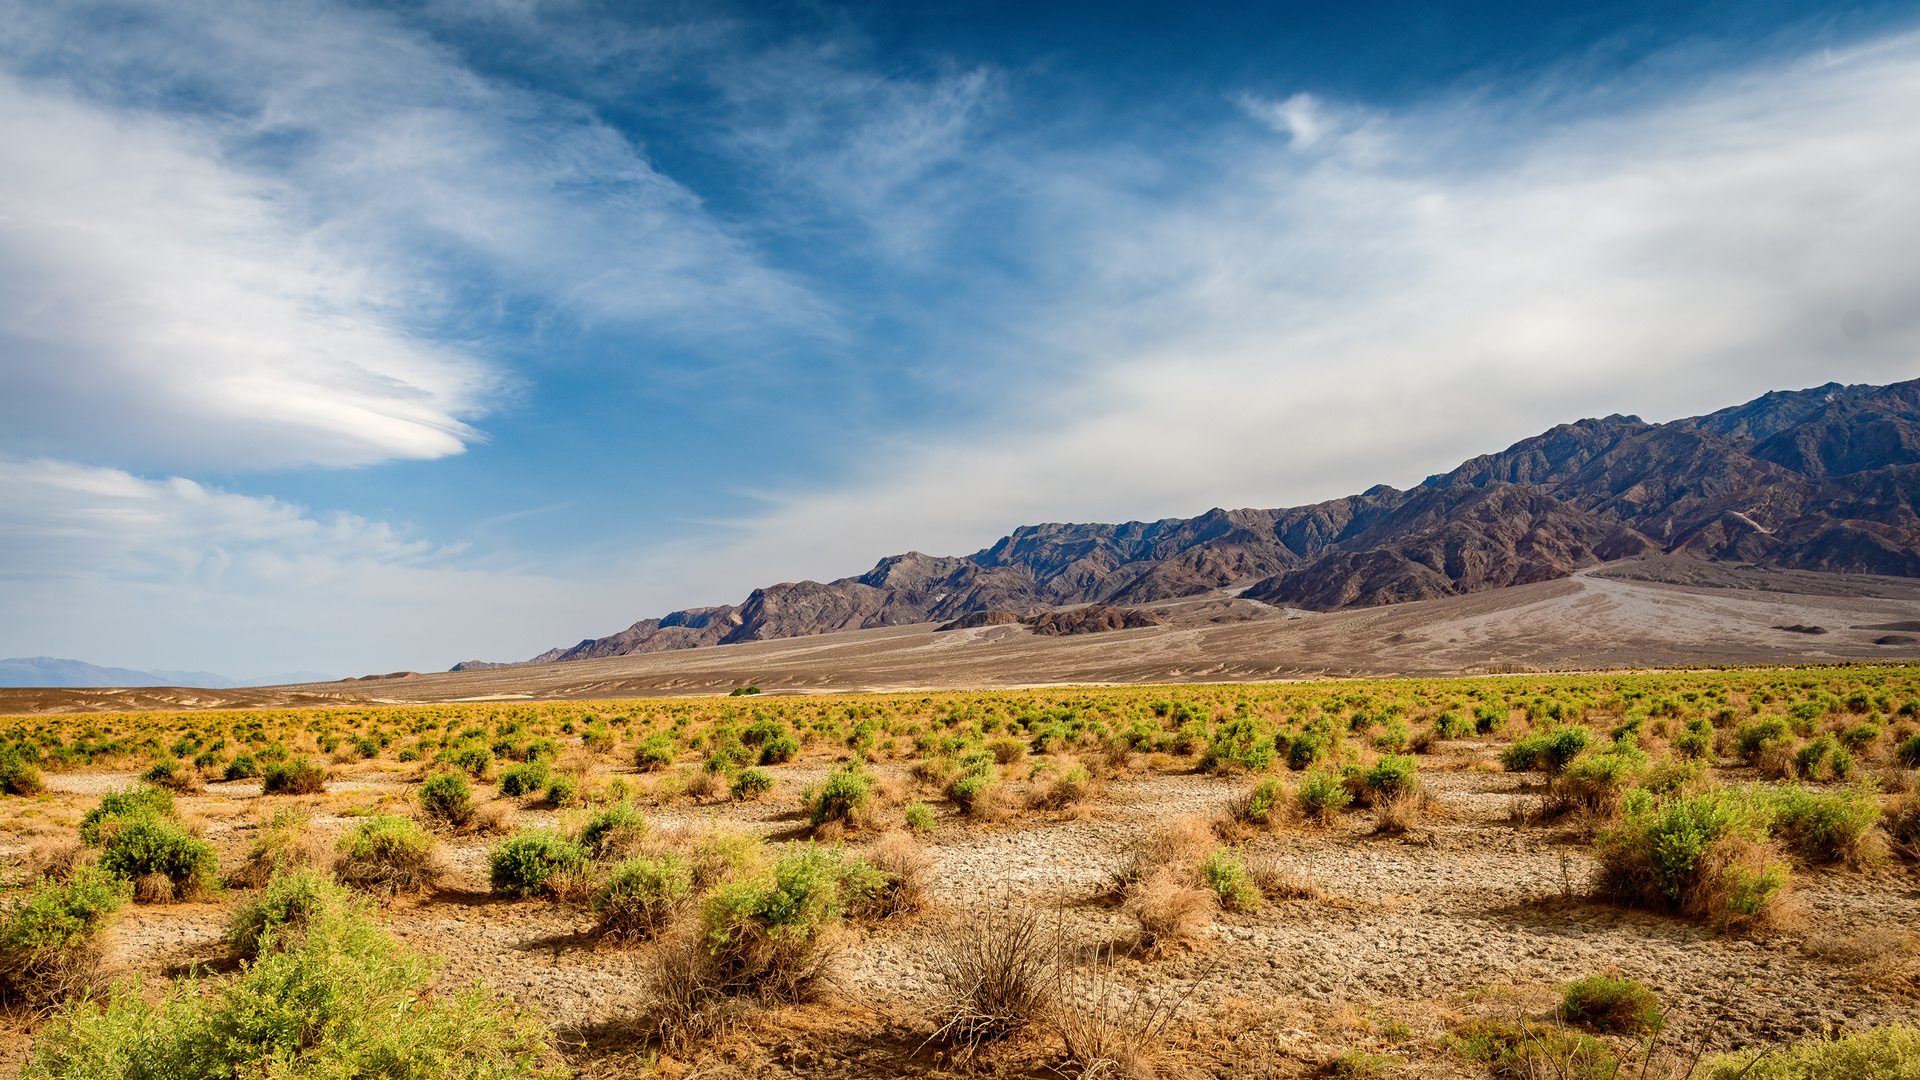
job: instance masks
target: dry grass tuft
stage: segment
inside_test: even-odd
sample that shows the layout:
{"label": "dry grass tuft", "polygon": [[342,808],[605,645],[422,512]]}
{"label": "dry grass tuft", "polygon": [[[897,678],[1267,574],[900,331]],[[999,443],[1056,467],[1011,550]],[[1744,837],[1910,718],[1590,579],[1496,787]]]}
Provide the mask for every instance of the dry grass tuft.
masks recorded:
{"label": "dry grass tuft", "polygon": [[1160,831],[1141,839],[1123,853],[1120,864],[1110,875],[1112,892],[1122,893],[1158,868],[1169,868],[1180,878],[1190,883],[1195,879],[1199,865],[1215,847],[1215,838],[1210,824],[1202,819],[1191,817],[1176,820]]}
{"label": "dry grass tuft", "polygon": [[1418,828],[1421,823],[1427,798],[1424,793],[1417,791],[1404,791],[1378,801],[1375,810],[1374,834],[1387,835],[1405,834]]}
{"label": "dry grass tuft", "polygon": [[312,831],[309,813],[297,807],[276,808],[271,819],[263,825],[239,868],[227,877],[227,883],[233,887],[253,889],[262,888],[278,873],[299,869],[326,869],[333,858],[332,843]]}
{"label": "dry grass tuft", "polygon": [[1050,922],[1035,908],[1004,906],[975,915],[935,938],[931,966],[946,980],[945,996],[936,1017],[939,1026],[931,1039],[947,1045],[962,1060],[971,1060],[986,1046],[1011,1037],[1052,1016],[1060,997],[1065,947],[1058,920]]}
{"label": "dry grass tuft", "polygon": [[481,805],[474,813],[474,829],[477,834],[490,836],[506,836],[518,829],[518,806],[510,800],[501,799]]}
{"label": "dry grass tuft", "polygon": [[170,904],[177,900],[177,892],[173,881],[164,874],[154,873],[140,876],[134,882],[134,898],[136,902],[145,903]]}
{"label": "dry grass tuft", "polygon": [[1124,895],[1123,910],[1138,922],[1137,946],[1145,952],[1158,952],[1172,944],[1193,939],[1210,921],[1217,906],[1217,899],[1211,891],[1188,884],[1171,867],[1159,866],[1128,887]]}
{"label": "dry grass tuft", "polygon": [[683,793],[697,801],[708,801],[727,795],[727,786],[723,777],[716,773],[702,771],[692,774],[686,781]]}
{"label": "dry grass tuft", "polygon": [[1284,866],[1269,857],[1249,861],[1248,869],[1255,885],[1269,901],[1301,900],[1320,901],[1327,898],[1327,894],[1310,874],[1295,867]]}
{"label": "dry grass tuft", "polygon": [[42,879],[60,882],[68,880],[75,871],[98,861],[99,851],[69,836],[35,842],[29,849],[23,861],[26,883]]}
{"label": "dry grass tuft", "polygon": [[933,862],[922,845],[905,831],[893,830],[882,835],[865,854],[867,861],[886,876],[887,882],[865,907],[862,914],[871,918],[885,918],[919,913],[930,907],[929,888]]}
{"label": "dry grass tuft", "polygon": [[1124,987],[1114,972],[1115,954],[1109,949],[1097,951],[1085,968],[1073,975],[1052,1015],[1052,1026],[1061,1039],[1068,1060],[1080,1077],[1111,1078],[1115,1080],[1154,1080],[1159,1074],[1156,1051],[1165,1047],[1165,1029],[1190,994],[1153,1001]]}

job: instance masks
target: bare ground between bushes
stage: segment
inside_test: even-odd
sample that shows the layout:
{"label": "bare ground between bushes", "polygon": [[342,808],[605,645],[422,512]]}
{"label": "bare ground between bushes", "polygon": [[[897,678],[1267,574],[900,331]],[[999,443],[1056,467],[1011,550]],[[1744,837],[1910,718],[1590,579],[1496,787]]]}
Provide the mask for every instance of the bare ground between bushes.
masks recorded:
{"label": "bare ground between bushes", "polygon": [[[1489,751],[1465,744],[1443,759],[1423,759],[1422,781],[1439,806],[1414,834],[1371,836],[1371,814],[1356,811],[1335,828],[1258,834],[1248,850],[1308,877],[1324,897],[1267,904],[1252,914],[1218,916],[1200,941],[1156,959],[1123,956],[1113,967],[1114,995],[1176,1004],[1183,1041],[1168,1056],[1205,1075],[1289,1075],[1312,1070],[1349,1047],[1401,1058],[1419,1075],[1485,1075],[1445,1050],[1445,1030],[1467,1017],[1544,1018],[1564,981],[1600,972],[1639,979],[1660,995],[1675,1045],[1754,1046],[1917,1017],[1920,986],[1900,936],[1920,930],[1914,872],[1898,862],[1878,871],[1799,874],[1800,926],[1787,932],[1751,938],[1578,898],[1594,867],[1589,848],[1562,830],[1509,824],[1514,801],[1531,798],[1520,777],[1471,768]],[[1210,817],[1248,781],[1183,774],[1137,774],[1108,781],[1103,794],[1077,816],[1020,814],[1000,824],[977,826],[944,808],[927,848],[935,861],[932,914],[850,935],[827,1003],[776,1011],[746,1025],[733,1050],[696,1061],[698,1075],[928,1075],[946,1068],[922,1047],[942,985],[929,960],[935,940],[966,912],[1008,903],[1040,905],[1071,937],[1086,943],[1124,943],[1131,923],[1107,898],[1107,878],[1129,845],[1182,816]],[[655,961],[649,949],[596,948],[584,908],[543,901],[507,901],[487,893],[486,854],[491,838],[447,837],[448,880],[434,896],[391,904],[384,915],[396,935],[445,962],[443,982],[484,981],[537,1013],[571,1042],[595,1046],[580,1068],[585,1075],[625,1075],[638,1059],[623,1057],[620,1021],[633,1013]],[[154,978],[220,962],[227,908],[221,903],[132,907],[113,932],[111,965]],[[647,811],[656,829],[740,828],[786,839],[799,834],[795,794],[826,767],[816,763],[772,768],[781,785],[765,802],[692,804],[683,799]],[[246,784],[217,784],[179,805],[223,851],[223,868],[235,866],[271,801]],[[348,806],[400,805],[404,773],[363,768],[309,803],[323,832],[348,827]],[[53,819],[76,817],[124,774],[51,775]],[[29,1045],[20,1021],[0,1047],[10,1073]],[[552,823],[553,811],[520,810],[521,824]],[[673,1076],[688,1063],[660,1060],[651,1066]],[[6,853],[19,860],[29,840],[22,837]]]}

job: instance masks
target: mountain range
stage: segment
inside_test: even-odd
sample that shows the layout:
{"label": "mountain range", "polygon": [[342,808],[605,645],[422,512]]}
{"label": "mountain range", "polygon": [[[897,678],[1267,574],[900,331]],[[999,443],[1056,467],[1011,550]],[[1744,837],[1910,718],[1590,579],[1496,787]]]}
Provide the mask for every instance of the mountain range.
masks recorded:
{"label": "mountain range", "polygon": [[0,659],[0,687],[34,687],[83,688],[169,686],[219,689],[319,682],[332,677],[312,672],[293,672],[250,679],[236,679],[208,672],[186,671],[147,671],[99,666],[79,660],[41,657]]}
{"label": "mountain range", "polygon": [[[1920,577],[1920,379],[1886,386],[1837,384],[1774,393],[1706,415],[1655,425],[1621,414],[1563,424],[1403,491],[1382,484],[1356,495],[1300,507],[1209,511],[1196,517],[1116,524],[1026,525],[972,556],[936,557],[914,552],[886,557],[867,573],[826,583],[806,581],[757,588],[742,604],[690,609],[639,621],[616,634],[550,650],[522,664],[541,664],[946,620],[994,610],[1029,618],[1056,607],[1094,603],[1126,608],[1231,587],[1270,605],[1323,611],[1453,596],[1564,577],[1581,568],[1634,555],[1668,554],[1794,570]],[[508,666],[476,661],[455,665],[456,671]]]}

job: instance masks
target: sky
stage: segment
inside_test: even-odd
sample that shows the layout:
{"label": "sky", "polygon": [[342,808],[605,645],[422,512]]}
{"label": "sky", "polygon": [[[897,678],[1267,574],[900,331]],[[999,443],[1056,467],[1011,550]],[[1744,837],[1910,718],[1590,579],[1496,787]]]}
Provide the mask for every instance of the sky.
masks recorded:
{"label": "sky", "polygon": [[0,656],[51,655],[134,669],[357,674],[522,658],[685,606],[738,602],[760,584],[858,574],[889,553],[970,554],[1022,523],[1184,518],[1214,507],[1291,506],[1422,478],[1565,421],[1621,411],[1660,422],[1826,381],[1890,383],[1920,370],[1920,6],[1783,2],[1203,4],[204,0],[0,0]]}

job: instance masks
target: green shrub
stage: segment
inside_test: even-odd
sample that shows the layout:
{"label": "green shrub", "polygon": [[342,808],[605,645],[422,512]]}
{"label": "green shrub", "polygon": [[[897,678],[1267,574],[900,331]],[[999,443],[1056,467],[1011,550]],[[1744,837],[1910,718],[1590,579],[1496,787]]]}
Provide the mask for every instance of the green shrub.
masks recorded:
{"label": "green shrub", "polygon": [[342,884],[384,896],[432,889],[439,877],[435,839],[410,818],[396,815],[378,815],[365,818],[343,834],[338,842],[339,861],[335,871]]}
{"label": "green shrub", "polygon": [[1636,1035],[1650,1035],[1659,1031],[1664,1023],[1656,998],[1645,986],[1631,979],[1616,979],[1597,975],[1575,981],[1567,986],[1563,994],[1562,1009],[1568,1021],[1601,1033]]}
{"label": "green shrub", "polygon": [[1261,904],[1262,896],[1240,854],[1234,850],[1222,847],[1212,851],[1201,863],[1200,872],[1208,887],[1216,896],[1224,909],[1237,912],[1245,912],[1257,909]]}
{"label": "green shrub", "polygon": [[428,990],[434,966],[401,947],[362,912],[319,912],[297,944],[266,955],[234,977],[176,982],[158,1001],[150,1001],[137,982],[120,985],[105,999],[73,1004],[44,1027],[22,1072],[23,1080],[230,1080],[234,1076],[492,1080],[562,1076],[544,1028],[481,985],[454,992]]}
{"label": "green shrub", "polygon": [[1373,748],[1388,753],[1400,753],[1406,750],[1412,737],[1411,729],[1405,721],[1397,718],[1388,722],[1384,727],[1382,733],[1373,739]]}
{"label": "green shrub", "polygon": [[[131,881],[151,900],[192,899],[217,891],[217,856],[211,843],[194,837],[176,821],[149,813],[137,813],[103,820],[99,828],[102,850],[99,867],[113,876]],[[169,886],[160,892],[153,883],[163,877]]]}
{"label": "green shrub", "polygon": [[1499,755],[1502,766],[1508,771],[1543,771],[1550,779],[1557,778],[1592,742],[1592,731],[1583,725],[1572,725],[1528,736],[1510,745]]}
{"label": "green shrub", "polygon": [[1810,1040],[1782,1050],[1772,1049],[1762,1052],[1748,1050],[1715,1056],[1704,1063],[1698,1076],[1705,1080],[1910,1080],[1920,1073],[1920,1030],[1901,1023],[1832,1038]]}
{"label": "green shrub", "polygon": [[566,879],[576,878],[586,873],[589,861],[584,848],[548,830],[522,830],[510,836],[489,852],[490,881],[493,891],[521,897],[552,891]]}
{"label": "green shrub", "polygon": [[1295,771],[1304,770],[1328,757],[1338,743],[1338,733],[1324,718],[1310,723],[1289,741],[1287,759],[1289,768]]}
{"label": "green shrub", "polygon": [[1507,1080],[1551,1077],[1555,1080],[1618,1080],[1622,1065],[1605,1043],[1585,1033],[1563,1031],[1543,1024],[1475,1020],[1455,1032],[1453,1050],[1467,1059],[1487,1063],[1495,1076]]}
{"label": "green shrub", "polygon": [[472,819],[474,811],[471,795],[471,787],[466,777],[460,773],[444,772],[429,777],[418,790],[417,796],[422,812],[431,819],[456,827],[464,826]]}
{"label": "green shrub", "polygon": [[350,911],[356,903],[350,892],[318,872],[303,869],[276,876],[270,880],[260,894],[235,909],[227,936],[230,953],[239,959],[252,960],[270,946],[284,949],[297,940],[316,917],[328,910]]}
{"label": "green shrub", "polygon": [[137,787],[121,790],[110,790],[103,795],[99,804],[84,815],[79,827],[79,834],[83,842],[91,846],[100,846],[103,841],[102,830],[112,820],[128,817],[152,816],[170,820],[178,819],[172,793],[164,789],[151,787]]}
{"label": "green shrub", "polygon": [[1684,731],[1673,739],[1671,745],[1674,752],[1684,758],[1696,760],[1707,757],[1711,753],[1713,742],[1713,726],[1703,718],[1688,720]]}
{"label": "green shrub", "polygon": [[1870,786],[1858,786],[1832,793],[1818,793],[1794,786],[1770,793],[1773,832],[1802,862],[1809,863],[1831,863],[1860,857],[1864,854],[1861,844],[1882,814],[1874,791]]}
{"label": "green shrub", "polygon": [[792,760],[800,751],[801,745],[798,739],[792,735],[784,732],[765,741],[761,746],[758,760],[761,765],[781,764]]}
{"label": "green shrub", "polygon": [[465,742],[446,749],[435,756],[435,763],[450,766],[466,774],[473,779],[485,782],[491,775],[496,756],[490,748],[477,742]]}
{"label": "green shrub", "polygon": [[812,825],[817,827],[828,822],[852,823],[863,813],[871,797],[871,777],[857,766],[836,766],[820,784],[808,787],[802,794],[803,807],[808,814]]}
{"label": "green shrub", "polygon": [[737,801],[747,801],[756,800],[772,791],[775,785],[772,776],[763,770],[755,768],[746,768],[736,774],[730,786],[731,797]]}
{"label": "green shrub", "polygon": [[580,801],[580,782],[574,775],[563,773],[556,773],[547,781],[544,799],[548,805],[558,808],[572,806]]}
{"label": "green shrub", "polygon": [[1601,832],[1595,842],[1602,869],[1597,889],[1602,895],[1723,923],[1739,920],[1769,921],[1776,913],[1775,904],[1789,877],[1787,867],[1771,857],[1768,846],[1772,812],[1767,796],[1750,789],[1721,789],[1660,802],[1643,789],[1634,789],[1624,798],[1621,823]]}
{"label": "green shrub", "polygon": [[1920,768],[1920,734],[1915,734],[1904,741],[1898,746],[1895,752],[1896,760],[1903,766],[1909,768]]}
{"label": "green shrub", "polygon": [[1616,743],[1601,752],[1584,755],[1565,770],[1559,782],[1559,796],[1567,806],[1580,808],[1607,816],[1617,812],[1626,791],[1643,781],[1649,766],[1648,755],[1629,744]]}
{"label": "green shrub", "polygon": [[499,788],[501,795],[509,797],[522,797],[534,794],[546,784],[551,774],[551,768],[544,759],[536,759],[530,762],[514,766],[503,771],[499,778]]}
{"label": "green shrub", "polygon": [[1262,780],[1249,790],[1229,803],[1228,814],[1235,821],[1242,824],[1264,824],[1287,797],[1287,787],[1278,779],[1268,778]]}
{"label": "green shrub", "polygon": [[592,898],[592,906],[599,916],[597,935],[624,941],[645,941],[657,936],[686,905],[692,894],[691,874],[686,860],[675,854],[665,854],[654,858],[636,857],[621,863],[612,870]]}
{"label": "green shrub", "polygon": [[1416,757],[1403,755],[1389,755],[1381,757],[1364,775],[1365,786],[1370,799],[1378,801],[1413,792],[1419,788],[1418,765]]}
{"label": "green shrub", "polygon": [[226,781],[232,781],[257,777],[261,775],[261,767],[258,760],[253,754],[242,754],[238,755],[226,765],[223,776]]}
{"label": "green shrub", "polygon": [[661,733],[657,733],[649,736],[636,746],[634,753],[634,761],[637,768],[644,772],[654,772],[663,771],[671,767],[678,757],[680,752],[679,746],[671,737]]}
{"label": "green shrub", "polygon": [[1453,710],[1447,710],[1435,717],[1431,730],[1436,737],[1451,740],[1468,738],[1477,732],[1477,725],[1460,712]]}
{"label": "green shrub", "polygon": [[301,756],[274,763],[266,767],[263,777],[263,794],[313,794],[325,792],[326,771],[317,764]]}
{"label": "green shrub", "polygon": [[37,795],[45,789],[44,780],[40,771],[32,762],[27,760],[16,747],[10,747],[0,754],[0,791],[16,795]]}
{"label": "green shrub", "polygon": [[1338,775],[1325,770],[1315,770],[1308,774],[1296,791],[1295,796],[1302,814],[1311,819],[1329,823],[1352,802],[1352,796]]}
{"label": "green shrub", "polygon": [[936,830],[936,819],[932,809],[922,802],[909,802],[904,809],[904,817],[907,827],[912,831],[923,834],[929,834]]}
{"label": "green shrub", "polygon": [[648,834],[649,826],[643,814],[629,803],[624,801],[612,804],[591,817],[579,832],[578,844],[596,861],[607,861],[624,858],[640,845]]}
{"label": "green shrub", "polygon": [[1733,747],[1737,754],[1750,765],[1755,763],[1762,752],[1768,749],[1789,746],[1793,740],[1792,728],[1785,718],[1771,716],[1752,720],[1736,729],[1733,739]]}
{"label": "green shrub", "polygon": [[862,860],[848,858],[837,850],[805,845],[780,858],[770,875],[736,879],[721,884],[709,894],[701,910],[701,938],[718,984],[735,993],[752,993],[793,1000],[819,975],[821,959],[817,948],[822,933],[886,885],[886,876]]}
{"label": "green shrub", "polygon": [[991,805],[990,801],[999,784],[997,775],[990,772],[966,772],[955,778],[948,786],[946,796],[966,813],[977,813]]}
{"label": "green shrub", "polygon": [[23,897],[14,898],[0,914],[0,1001],[38,1009],[90,988],[103,952],[101,938],[131,894],[127,883],[94,866],[81,866],[63,883],[41,882]]}
{"label": "green shrub", "polygon": [[1253,772],[1264,771],[1272,765],[1277,755],[1274,733],[1268,725],[1251,717],[1241,717],[1221,724],[1214,732],[1198,763],[1202,771],[1222,773],[1238,768]]}
{"label": "green shrub", "polygon": [[189,794],[204,790],[204,784],[197,773],[176,759],[169,758],[157,762],[142,774],[140,779],[145,783],[183,794]]}

